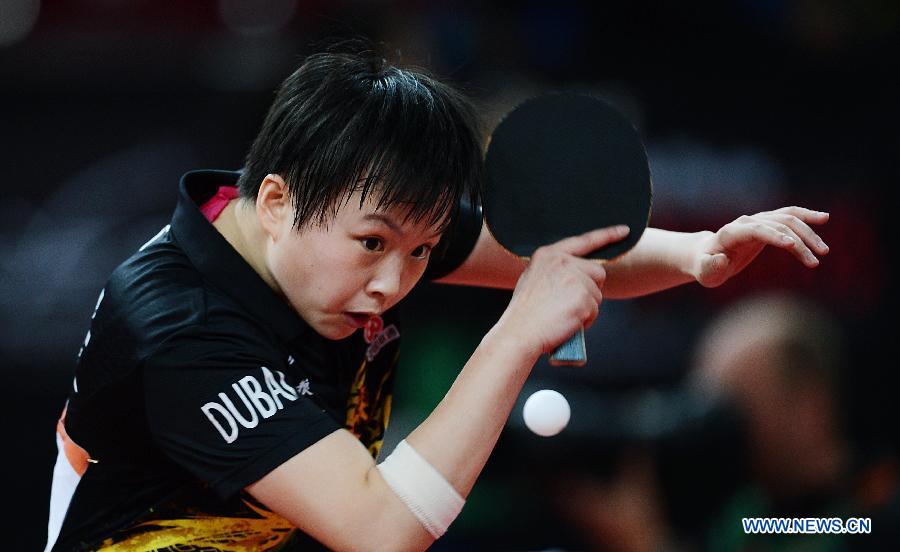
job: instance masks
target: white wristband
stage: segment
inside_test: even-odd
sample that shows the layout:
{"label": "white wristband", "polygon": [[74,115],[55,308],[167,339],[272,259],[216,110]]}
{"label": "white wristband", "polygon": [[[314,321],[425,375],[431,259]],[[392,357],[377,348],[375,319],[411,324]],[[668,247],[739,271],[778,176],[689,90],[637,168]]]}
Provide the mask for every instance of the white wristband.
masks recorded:
{"label": "white wristband", "polygon": [[381,463],[377,467],[387,484],[404,503],[430,534],[436,539],[443,535],[449,526],[461,511],[465,501],[437,470],[403,440],[397,446],[393,452]]}

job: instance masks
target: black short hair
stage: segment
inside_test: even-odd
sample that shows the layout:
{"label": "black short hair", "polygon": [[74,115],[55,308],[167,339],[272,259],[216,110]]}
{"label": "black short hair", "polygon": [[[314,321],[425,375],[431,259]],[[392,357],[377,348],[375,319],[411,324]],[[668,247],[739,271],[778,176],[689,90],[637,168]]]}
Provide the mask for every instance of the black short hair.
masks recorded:
{"label": "black short hair", "polygon": [[327,52],[311,55],[283,83],[250,150],[238,185],[242,198],[256,200],[260,184],[267,174],[276,173],[287,181],[295,210],[295,228],[310,224],[326,224],[354,190],[362,189],[363,201],[371,191],[378,193],[378,208],[403,206],[407,218],[417,223],[423,220],[444,230],[455,221],[461,199],[479,205],[483,183],[483,154],[479,119],[471,102],[460,92],[418,68],[399,68],[369,49],[348,53]]}

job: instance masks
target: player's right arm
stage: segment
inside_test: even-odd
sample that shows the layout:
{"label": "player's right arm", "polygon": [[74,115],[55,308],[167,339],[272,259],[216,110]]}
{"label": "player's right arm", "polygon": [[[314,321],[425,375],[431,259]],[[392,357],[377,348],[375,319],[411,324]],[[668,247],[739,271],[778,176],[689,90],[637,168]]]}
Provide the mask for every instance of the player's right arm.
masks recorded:
{"label": "player's right arm", "polygon": [[[427,419],[406,438],[406,442],[462,497],[467,496],[493,449],[524,382],[540,355],[553,350],[583,325],[589,326],[598,313],[605,273],[601,265],[578,257],[627,235],[620,229],[604,229],[569,238],[537,251],[515,288],[512,300],[496,325],[488,332],[447,393]],[[246,488],[258,500],[327,546],[337,550],[423,550],[435,539],[394,491],[363,446],[348,431],[338,430],[315,443]]]}

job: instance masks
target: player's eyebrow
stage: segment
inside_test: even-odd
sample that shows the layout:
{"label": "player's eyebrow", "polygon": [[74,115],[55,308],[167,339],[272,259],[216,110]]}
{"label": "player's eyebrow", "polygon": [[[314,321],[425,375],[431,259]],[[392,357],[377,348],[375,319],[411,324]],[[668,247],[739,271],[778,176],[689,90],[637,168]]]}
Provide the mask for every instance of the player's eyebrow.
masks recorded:
{"label": "player's eyebrow", "polygon": [[[389,228],[395,233],[402,237],[405,237],[405,233],[400,226],[394,219],[384,214],[371,213],[364,216],[364,220],[380,222]],[[441,232],[436,232],[428,237],[431,238],[438,236]]]}

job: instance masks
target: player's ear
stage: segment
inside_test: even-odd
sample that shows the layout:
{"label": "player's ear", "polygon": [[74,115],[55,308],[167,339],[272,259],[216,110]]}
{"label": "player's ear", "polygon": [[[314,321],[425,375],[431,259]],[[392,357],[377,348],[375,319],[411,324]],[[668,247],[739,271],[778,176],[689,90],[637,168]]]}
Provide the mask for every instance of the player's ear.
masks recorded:
{"label": "player's ear", "polygon": [[293,206],[290,198],[288,186],[282,177],[276,174],[267,174],[260,185],[256,201],[256,214],[264,232],[274,240],[278,239],[286,223],[293,224]]}

